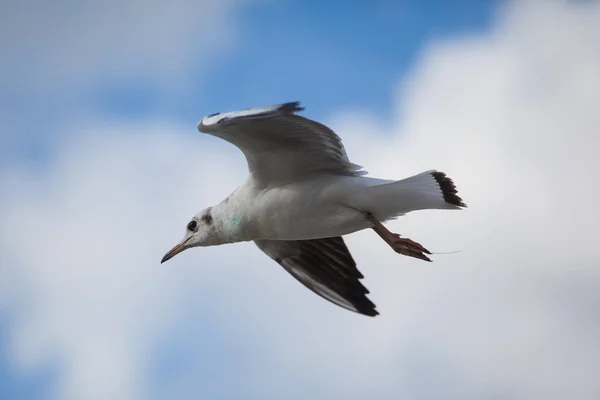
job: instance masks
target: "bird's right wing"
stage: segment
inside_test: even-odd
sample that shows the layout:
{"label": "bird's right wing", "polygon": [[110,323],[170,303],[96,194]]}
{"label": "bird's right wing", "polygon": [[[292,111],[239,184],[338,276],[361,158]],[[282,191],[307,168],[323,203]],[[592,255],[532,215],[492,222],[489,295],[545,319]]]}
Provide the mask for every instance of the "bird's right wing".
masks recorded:
{"label": "bird's right wing", "polygon": [[290,241],[266,240],[255,240],[256,245],[265,253],[277,262],[288,272],[304,285],[322,297],[337,305],[352,311],[369,316],[374,316],[378,314],[373,303],[366,296],[369,292],[359,280],[363,278],[341,236],[323,239]]}

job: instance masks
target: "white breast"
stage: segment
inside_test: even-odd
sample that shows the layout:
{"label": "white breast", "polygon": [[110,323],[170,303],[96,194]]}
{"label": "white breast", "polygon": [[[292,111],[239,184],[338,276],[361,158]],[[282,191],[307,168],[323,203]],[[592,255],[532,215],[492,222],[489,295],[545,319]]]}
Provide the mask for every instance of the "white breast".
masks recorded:
{"label": "white breast", "polygon": [[[352,188],[331,177],[327,177],[316,180],[266,190],[259,193],[253,206],[248,215],[251,224],[256,227],[255,235],[262,239],[281,240],[304,240],[338,236],[347,234],[370,227],[370,223],[366,219],[364,213],[348,206],[348,197],[353,195]],[[350,177],[343,180],[351,180]]]}

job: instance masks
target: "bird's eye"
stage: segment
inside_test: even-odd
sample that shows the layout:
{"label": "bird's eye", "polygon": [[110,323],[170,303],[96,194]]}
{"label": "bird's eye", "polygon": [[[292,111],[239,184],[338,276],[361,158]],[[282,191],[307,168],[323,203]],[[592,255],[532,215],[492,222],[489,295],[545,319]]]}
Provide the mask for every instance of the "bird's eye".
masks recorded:
{"label": "bird's eye", "polygon": [[196,221],[194,220],[191,220],[187,226],[187,229],[190,231],[196,231],[197,225]]}

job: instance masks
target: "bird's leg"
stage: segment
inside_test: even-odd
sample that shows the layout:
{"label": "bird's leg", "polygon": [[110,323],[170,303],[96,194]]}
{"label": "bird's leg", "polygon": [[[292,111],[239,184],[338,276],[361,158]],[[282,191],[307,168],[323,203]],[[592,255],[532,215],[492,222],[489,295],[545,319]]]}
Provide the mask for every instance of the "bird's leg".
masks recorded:
{"label": "bird's leg", "polygon": [[366,217],[373,225],[372,229],[389,245],[391,246],[393,250],[400,254],[416,258],[427,261],[432,261],[424,254],[431,254],[428,250],[418,243],[406,238],[401,238],[399,234],[394,233],[390,231],[370,213],[366,213]]}

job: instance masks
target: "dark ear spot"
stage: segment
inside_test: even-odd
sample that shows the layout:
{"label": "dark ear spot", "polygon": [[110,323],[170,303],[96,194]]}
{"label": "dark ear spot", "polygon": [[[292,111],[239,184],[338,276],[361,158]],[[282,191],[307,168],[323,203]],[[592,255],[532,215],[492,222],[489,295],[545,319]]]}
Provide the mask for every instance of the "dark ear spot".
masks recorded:
{"label": "dark ear spot", "polygon": [[208,209],[206,213],[201,218],[202,221],[208,225],[211,225],[213,220],[211,213],[211,209]]}

